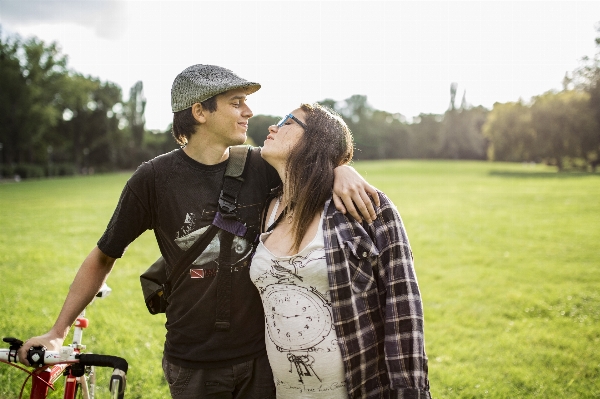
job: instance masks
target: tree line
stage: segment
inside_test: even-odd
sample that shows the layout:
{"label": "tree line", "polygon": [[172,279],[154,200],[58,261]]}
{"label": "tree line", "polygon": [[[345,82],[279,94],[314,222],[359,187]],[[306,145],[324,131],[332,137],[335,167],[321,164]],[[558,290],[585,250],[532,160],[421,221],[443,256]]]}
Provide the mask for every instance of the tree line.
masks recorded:
{"label": "tree line", "polygon": [[[177,147],[169,128],[161,132],[150,132],[145,127],[144,113],[146,102],[141,81],[132,86],[125,102],[120,86],[71,70],[68,66],[68,57],[62,53],[56,43],[47,44],[36,38],[23,39],[18,36],[3,36],[0,27],[0,176],[38,177],[109,171],[135,168],[142,162]],[[344,100],[326,99],[320,102],[335,110],[345,119],[353,133],[356,148],[355,160],[414,158],[431,159],[462,159],[522,162],[543,162],[557,166],[559,171],[567,168],[594,169],[600,161],[600,30],[599,26],[596,56],[583,58],[579,67],[563,78],[563,90],[544,93],[529,100],[495,104],[491,110],[481,106],[470,106],[464,93],[458,104],[456,82],[450,85],[448,110],[443,114],[422,114],[410,121],[399,113],[392,113],[372,108],[365,95],[354,95]],[[275,116],[255,115],[250,122],[248,130],[249,142],[261,145],[266,136],[268,127],[278,120]]]}
{"label": "tree line", "polygon": [[0,29],[0,175],[5,176],[40,177],[135,168],[141,162],[169,149],[175,148],[175,143],[163,134],[155,134],[145,130],[144,110],[146,101],[141,80],[130,89],[129,99],[124,102],[122,91],[118,85],[68,69],[68,57],[62,53],[56,43],[47,44],[37,38],[23,39],[17,35],[4,37]]}

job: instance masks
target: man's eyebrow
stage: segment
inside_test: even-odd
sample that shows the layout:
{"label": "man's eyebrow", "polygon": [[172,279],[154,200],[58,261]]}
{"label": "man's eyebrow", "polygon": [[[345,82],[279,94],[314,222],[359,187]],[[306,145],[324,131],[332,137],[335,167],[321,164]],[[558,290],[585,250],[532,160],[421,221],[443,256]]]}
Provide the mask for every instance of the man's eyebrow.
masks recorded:
{"label": "man's eyebrow", "polygon": [[242,99],[244,100],[248,97],[245,95],[239,94],[241,95],[236,95],[231,97],[230,100]]}

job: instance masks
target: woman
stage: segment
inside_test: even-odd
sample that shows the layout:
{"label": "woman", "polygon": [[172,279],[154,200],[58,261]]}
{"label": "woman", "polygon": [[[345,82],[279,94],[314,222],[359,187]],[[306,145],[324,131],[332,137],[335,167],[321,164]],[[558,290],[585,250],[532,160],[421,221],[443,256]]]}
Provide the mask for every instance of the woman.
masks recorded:
{"label": "woman", "polygon": [[409,243],[400,217],[392,203],[383,193],[379,193],[381,205],[377,210],[377,219],[368,225],[348,217],[336,210],[331,200],[334,167],[351,162],[353,151],[352,137],[348,127],[338,115],[317,104],[304,104],[270,128],[261,153],[264,159],[276,169],[284,183],[278,195],[271,201],[265,214],[267,232],[262,234],[250,271],[251,278],[260,292],[265,312],[267,352],[274,375],[278,398],[429,398],[428,368],[424,345],[422,306]]}

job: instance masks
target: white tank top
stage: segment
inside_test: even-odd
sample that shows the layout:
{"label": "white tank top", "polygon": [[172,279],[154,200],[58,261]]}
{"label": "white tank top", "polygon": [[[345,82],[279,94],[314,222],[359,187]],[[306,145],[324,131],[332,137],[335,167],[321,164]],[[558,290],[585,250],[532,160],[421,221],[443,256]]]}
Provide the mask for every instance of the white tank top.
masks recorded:
{"label": "white tank top", "polygon": [[278,399],[319,398],[347,398],[343,364],[333,324],[322,227],[323,215],[322,213],[317,233],[313,240],[296,255],[288,256],[275,256],[262,244],[269,233],[262,234],[250,268],[250,277],[260,292],[265,313],[266,330],[265,337],[268,356],[274,376]]}

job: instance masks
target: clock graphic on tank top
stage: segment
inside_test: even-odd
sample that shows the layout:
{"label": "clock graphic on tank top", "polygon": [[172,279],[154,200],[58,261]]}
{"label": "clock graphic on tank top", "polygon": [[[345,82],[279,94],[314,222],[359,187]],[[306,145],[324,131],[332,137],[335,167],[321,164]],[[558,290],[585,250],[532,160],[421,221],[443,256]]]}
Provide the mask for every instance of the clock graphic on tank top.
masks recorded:
{"label": "clock graphic on tank top", "polygon": [[332,327],[331,314],[326,305],[326,299],[313,287],[307,288],[290,284],[274,284],[266,287],[263,297],[265,304],[265,315],[268,333],[270,338],[279,351],[309,351],[315,346],[324,340],[330,332]]}

